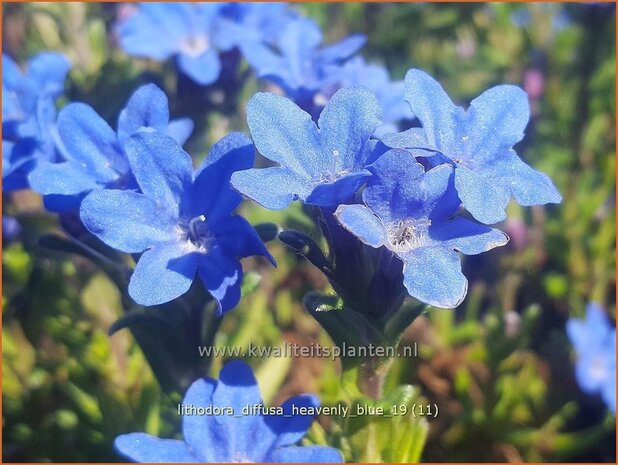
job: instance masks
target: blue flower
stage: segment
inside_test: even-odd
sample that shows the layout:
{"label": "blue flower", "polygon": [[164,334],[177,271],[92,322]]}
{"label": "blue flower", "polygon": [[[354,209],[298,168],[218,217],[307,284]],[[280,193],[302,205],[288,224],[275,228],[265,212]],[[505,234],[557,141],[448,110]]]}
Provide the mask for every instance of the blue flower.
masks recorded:
{"label": "blue flower", "polygon": [[606,405],[612,412],[616,413],[616,330],[611,325],[605,312],[598,304],[591,303],[587,306],[585,320],[571,318],[567,321],[566,328],[567,334],[575,350],[577,357],[575,374],[578,383],[582,390],[590,395],[600,393]]}
{"label": "blue flower", "polygon": [[241,196],[229,186],[230,175],[235,170],[248,168],[253,164],[254,149],[249,139],[238,133],[232,133],[215,145],[201,167],[194,176],[191,157],[170,137],[158,132],[138,132],[125,143],[127,161],[141,192],[111,189],[93,191],[83,200],[80,212],[82,221],[88,230],[112,247],[127,253],[142,253],[129,282],[129,294],[139,304],[150,306],[164,303],[178,297],[188,291],[197,273],[206,288],[217,302],[219,315],[232,308],[239,302],[242,268],[238,258],[261,254],[274,262],[256,232],[245,219],[231,213],[241,203]]}
{"label": "blue flower", "polygon": [[363,192],[364,205],[340,205],[335,214],[340,223],[365,243],[376,248],[384,246],[403,261],[403,282],[410,295],[425,303],[442,308],[456,307],[463,301],[467,291],[467,281],[461,270],[460,260],[457,251],[470,255],[478,254],[507,243],[508,237],[502,232],[455,215],[460,204],[453,186],[453,168],[447,164],[426,171],[409,152],[402,150],[390,150],[369,167],[373,174]]}
{"label": "blue flower", "polygon": [[283,209],[294,200],[301,199],[304,203],[325,206],[337,205],[352,196],[370,174],[366,167],[371,161],[375,145],[369,138],[380,123],[380,107],[374,95],[365,88],[346,88],[337,92],[321,114],[317,126],[309,115],[288,99],[274,94],[258,93],[249,101],[247,109],[248,123],[255,144],[260,154],[281,166],[261,169],[254,169],[233,173],[232,183],[240,192],[269,209]]}
{"label": "blue flower", "polygon": [[312,103],[319,91],[337,82],[342,64],[362,47],[366,40],[365,36],[358,34],[350,36],[337,43],[321,48],[322,36],[320,29],[313,21],[305,18],[300,18],[288,23],[279,36],[276,46],[276,50],[262,43],[253,41],[243,42],[240,47],[246,59],[256,70],[259,77],[272,81],[283,89],[286,95],[298,103],[303,103],[303,107],[307,109]]}
{"label": "blue flower", "polygon": [[[299,409],[313,409],[319,406],[319,400],[313,395],[300,395],[289,399],[281,405],[281,410],[273,415],[263,415],[263,405],[258,385],[250,367],[241,361],[230,361],[222,368],[218,380],[207,378],[197,380],[187,390],[181,407],[187,412],[182,419],[183,440],[161,439],[145,433],[131,433],[118,436],[115,441],[115,447],[122,455],[136,462],[219,463],[265,462],[312,463],[343,463],[341,453],[334,448],[323,446],[300,446],[296,445],[305,435],[313,420],[313,414],[300,414]],[[191,409],[208,409],[219,408],[222,413],[214,415],[191,415]]]}
{"label": "blue flower", "polygon": [[276,45],[279,37],[289,22],[299,18],[298,14],[290,8],[287,3],[269,2],[229,2],[221,11],[221,15],[218,22],[218,26],[221,33],[219,37],[219,46],[226,51],[245,42],[255,42]]}
{"label": "blue flower", "polygon": [[64,89],[64,81],[71,64],[63,54],[52,52],[44,52],[36,55],[27,62],[27,72],[23,73],[15,62],[5,53],[2,57],[2,78],[3,82],[2,93],[3,167],[3,192],[28,188],[28,175],[40,160],[53,160],[56,155],[54,139],[56,135],[55,122],[56,116],[55,101]]}
{"label": "blue flower", "polygon": [[145,2],[139,4],[138,11],[118,23],[117,28],[120,44],[127,54],[162,61],[174,56],[181,71],[199,84],[206,85],[214,83],[220,75],[221,63],[218,50],[220,40],[225,38],[225,34],[219,34],[217,27],[217,21],[224,3],[155,3]]}
{"label": "blue flower", "polygon": [[529,107],[526,93],[516,86],[504,85],[491,88],[472,101],[468,110],[455,106],[438,83],[422,71],[410,70],[405,77],[405,98],[424,128],[414,128],[402,133],[384,136],[383,141],[389,147],[415,149],[416,156],[438,154],[455,167],[455,187],[464,206],[477,220],[487,224],[492,224],[506,219],[505,209],[512,195],[520,205],[528,206],[561,202],[561,196],[547,176],[529,167],[516,154],[512,146],[523,138],[525,128],[529,119]]}
{"label": "blue flower", "polygon": [[388,70],[384,67],[376,64],[369,64],[362,57],[358,56],[349,60],[342,66],[339,79],[339,87],[364,86],[375,94],[382,108],[383,114],[383,125],[376,130],[375,137],[380,137],[388,133],[397,132],[397,123],[405,120],[410,120],[414,118],[409,106],[404,100],[404,81],[391,81]]}
{"label": "blue flower", "polygon": [[148,84],[139,88],[131,97],[125,108],[120,113],[117,133],[98,115],[92,107],[82,103],[71,103],[61,110],[58,117],[58,130],[62,144],[63,161],[59,163],[43,161],[29,174],[29,181],[32,189],[46,197],[46,206],[53,211],[63,211],[77,208],[84,195],[93,190],[111,188],[135,190],[137,186],[126,155],[122,146],[130,135],[141,130],[154,130],[169,133],[182,143],[188,138],[194,124],[188,119],[169,121],[168,100],[164,93],[154,84]]}

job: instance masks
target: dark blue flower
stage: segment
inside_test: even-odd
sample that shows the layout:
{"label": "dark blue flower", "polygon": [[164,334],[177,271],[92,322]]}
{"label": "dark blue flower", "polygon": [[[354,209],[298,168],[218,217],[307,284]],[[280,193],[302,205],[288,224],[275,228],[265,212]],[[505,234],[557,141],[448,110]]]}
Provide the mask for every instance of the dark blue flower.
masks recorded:
{"label": "dark blue flower", "polygon": [[529,119],[529,107],[526,93],[516,86],[504,85],[491,88],[472,101],[468,110],[455,106],[438,83],[424,72],[410,69],[405,78],[405,96],[414,114],[420,121],[423,128],[414,128],[402,133],[384,136],[383,142],[390,147],[414,149],[417,156],[438,154],[455,167],[455,187],[464,206],[477,220],[487,224],[492,224],[506,219],[505,209],[512,195],[520,205],[527,206],[561,202],[561,196],[547,176],[531,168],[518,157],[511,147],[522,139]]}
{"label": "dark blue flower", "polygon": [[[307,412],[319,406],[319,400],[313,395],[305,394],[290,398],[281,405],[281,410],[272,415],[264,415],[263,403],[257,382],[250,367],[242,361],[230,361],[221,370],[218,381],[210,378],[199,379],[190,386],[185,395],[181,407],[185,413],[182,420],[183,440],[161,439],[145,433],[131,433],[118,436],[114,444],[119,453],[136,462],[175,463],[268,463],[335,463],[344,462],[341,453],[334,448],[323,446],[300,446],[296,445],[305,435],[313,420],[314,415]],[[192,414],[193,409],[218,409],[223,413],[209,415]],[[298,409],[306,409],[306,413],[300,413]]]}
{"label": "dark blue flower", "polygon": [[138,132],[125,143],[127,161],[141,192],[110,189],[93,191],[83,200],[80,214],[85,227],[111,247],[127,253],[143,253],[137,263],[129,284],[129,294],[137,303],[149,306],[165,303],[187,292],[197,273],[206,288],[218,303],[219,314],[232,308],[239,302],[242,268],[238,258],[261,254],[274,262],[256,232],[245,219],[231,213],[241,203],[241,196],[230,187],[229,180],[233,171],[253,166],[254,149],[249,139],[238,133],[232,133],[215,145],[201,167],[194,176],[191,157],[170,137],[158,132]]}
{"label": "dark blue flower", "polygon": [[42,161],[30,174],[29,179],[32,189],[49,198],[54,199],[53,203],[47,204],[48,208],[59,211],[77,208],[82,197],[90,191],[105,188],[113,188],[135,190],[137,186],[126,155],[123,148],[124,141],[132,134],[139,131],[150,130],[165,132],[177,138],[180,143],[184,142],[189,135],[193,126],[191,121],[187,119],[169,121],[168,100],[164,93],[154,84],[149,84],[139,88],[131,97],[125,108],[120,113],[117,133],[100,117],[92,107],[82,103],[71,103],[61,110],[58,117],[58,130],[62,144],[63,162],[57,163]]}
{"label": "dark blue flower", "polygon": [[64,89],[64,81],[71,64],[63,54],[52,52],[44,52],[36,55],[28,61],[25,74],[7,54],[2,55],[2,78],[3,82],[2,93],[3,167],[3,192],[28,188],[28,175],[40,160],[53,160],[56,155],[55,141],[56,137],[55,121],[56,117],[55,101]]}
{"label": "dark blue flower", "polygon": [[253,41],[242,42],[241,49],[246,59],[256,70],[259,77],[271,80],[283,89],[286,95],[307,109],[321,90],[337,82],[342,64],[362,47],[366,40],[365,36],[358,34],[350,36],[337,43],[321,48],[322,36],[320,29],[313,21],[305,18],[300,18],[289,22],[278,38],[275,50],[265,44]]}
{"label": "dark blue flower", "polygon": [[612,412],[616,413],[616,335],[615,328],[611,325],[605,311],[597,304],[591,303],[586,307],[586,320],[571,318],[567,321],[566,328],[567,334],[574,348],[577,357],[575,374],[578,383],[582,390],[589,394],[596,394],[600,393],[606,405]]}
{"label": "dark blue flower", "polygon": [[225,39],[225,34],[218,32],[217,21],[224,3],[169,3],[145,2],[139,4],[139,10],[117,24],[117,32],[121,46],[128,54],[160,61],[175,57],[181,71],[199,84],[206,85],[214,83],[220,75],[221,65],[219,54],[220,40]]}
{"label": "dark blue flower", "polygon": [[390,150],[369,167],[373,174],[363,192],[364,205],[340,205],[335,214],[342,225],[371,247],[385,247],[403,261],[403,282],[410,295],[425,303],[444,308],[453,308],[461,303],[467,293],[467,281],[462,272],[458,251],[468,255],[478,254],[507,243],[508,237],[502,232],[455,215],[460,203],[453,186],[453,168],[449,165],[442,165],[426,172],[408,151],[400,150]]}
{"label": "dark blue flower", "polygon": [[306,203],[323,206],[337,205],[352,196],[370,174],[366,167],[371,161],[375,144],[369,139],[380,122],[380,107],[374,95],[365,88],[345,88],[336,93],[321,114],[317,126],[309,115],[287,98],[267,93],[258,93],[248,102],[247,113],[248,123],[255,144],[260,153],[280,166],[261,169],[254,169],[233,173],[232,183],[240,192],[269,209],[282,209],[298,198]]}

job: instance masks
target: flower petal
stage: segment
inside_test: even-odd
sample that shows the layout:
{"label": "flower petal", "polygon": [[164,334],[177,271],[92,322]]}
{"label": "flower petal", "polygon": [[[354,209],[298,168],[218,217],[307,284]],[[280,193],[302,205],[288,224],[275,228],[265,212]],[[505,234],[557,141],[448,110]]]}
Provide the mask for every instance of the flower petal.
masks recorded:
{"label": "flower petal", "polygon": [[530,116],[528,98],[527,94],[518,87],[510,85],[500,85],[486,91],[472,101],[464,119],[464,132],[468,139],[466,141],[468,153],[476,159],[485,160],[492,158],[496,152],[505,147],[510,147],[522,139]]}
{"label": "flower petal", "polygon": [[233,407],[235,416],[223,415],[217,416],[213,419],[217,425],[221,440],[217,446],[220,452],[228,461],[247,462],[263,462],[264,456],[270,445],[270,441],[263,441],[265,435],[269,436],[269,430],[265,427],[263,417],[255,414],[249,415],[243,413],[243,409],[263,403],[259,388],[250,366],[241,361],[234,360],[225,364],[219,375],[219,380],[213,394],[213,405],[224,407]]}
{"label": "flower petal", "polygon": [[437,150],[435,147],[431,147],[426,137],[425,132],[422,128],[415,128],[417,127],[398,133],[385,134],[381,140],[387,146],[393,148],[407,149],[414,148],[423,149],[427,152],[427,156],[432,155]]}
{"label": "flower petal", "polygon": [[468,283],[466,278],[461,271],[461,264],[458,254],[451,250],[439,247],[422,247],[402,255],[401,256],[404,261],[404,284],[410,295],[424,303],[441,308],[456,308],[466,296]]}
{"label": "flower petal", "polygon": [[55,98],[63,92],[65,79],[71,65],[67,57],[63,54],[56,52],[41,52],[32,57],[28,62],[28,79],[31,80],[40,96]]}
{"label": "flower petal", "polygon": [[549,203],[560,203],[563,199],[549,177],[543,173],[535,170],[522,161],[513,150],[508,150],[495,157],[493,163],[483,164],[477,171],[485,176],[489,178],[494,178],[507,190],[512,194],[520,205],[525,206],[541,205]]}
{"label": "flower petal", "polygon": [[136,133],[125,142],[125,150],[137,181],[143,193],[150,197],[163,207],[177,213],[182,194],[191,187],[193,171],[191,157],[170,137],[160,133],[149,132],[147,133]]}
{"label": "flower petal", "polygon": [[347,201],[354,196],[359,187],[372,175],[368,170],[363,169],[359,171],[347,174],[337,179],[333,182],[318,184],[308,196],[304,200],[305,204],[310,204],[327,207],[328,206],[335,206]]}
{"label": "flower petal", "polygon": [[317,59],[324,63],[339,63],[354,55],[358,50],[364,46],[367,41],[367,37],[362,34],[353,34],[334,44],[323,47],[317,54]]}
{"label": "flower petal", "polygon": [[212,48],[199,55],[195,56],[181,53],[178,57],[178,64],[180,69],[195,82],[202,85],[208,85],[214,83],[219,77],[221,70],[221,62],[217,51]]}
{"label": "flower petal", "polygon": [[166,244],[156,246],[144,252],[141,256],[130,279],[129,288],[129,294],[138,304],[149,306],[166,303],[182,295],[188,291],[195,277],[198,261],[194,254],[187,254],[181,243],[171,242]]}
{"label": "flower petal", "polygon": [[154,200],[142,194],[129,191],[113,190],[99,190],[90,193],[82,202],[80,210],[80,217],[87,229],[111,247],[127,253],[138,253],[156,245],[174,240],[174,229],[177,221],[173,214],[157,205]]}
{"label": "flower petal", "polygon": [[165,131],[164,131],[167,135],[171,137],[180,145],[183,146],[190,136],[193,131],[194,127],[193,121],[189,118],[179,118],[170,121]]}
{"label": "flower petal", "polygon": [[384,245],[385,237],[385,230],[384,226],[378,217],[368,208],[363,205],[341,205],[336,210],[335,215],[338,221],[349,231],[359,238],[363,242],[373,247],[377,248]]}
{"label": "flower petal", "polygon": [[154,436],[144,433],[131,433],[120,435],[115,439],[114,444],[117,451],[124,456],[135,462],[144,463],[194,463],[199,459],[192,454],[184,441],[169,439],[160,439]]}
{"label": "flower petal", "polygon": [[130,136],[142,128],[150,128],[162,132],[166,131],[169,120],[169,105],[168,100],[165,94],[160,88],[153,84],[146,84],[135,91],[130,98],[127,104],[121,112],[118,119],[118,139],[123,140]]}
{"label": "flower petal", "polygon": [[320,115],[318,122],[320,130],[323,149],[328,155],[338,172],[344,169],[355,169],[364,168],[366,162],[360,157],[365,153],[363,148],[381,122],[382,112],[380,105],[375,95],[365,87],[348,87],[336,92]]}
{"label": "flower petal", "polygon": [[120,173],[128,171],[128,164],[117,142],[115,133],[107,123],[88,105],[81,103],[70,103],[59,112],[58,119],[58,131],[68,153],[72,158],[85,165],[93,177],[103,183],[113,181],[119,178]]}
{"label": "flower petal", "polygon": [[267,250],[265,245],[249,222],[245,218],[235,215],[227,218],[223,218],[210,226],[209,227],[210,231],[215,235],[217,243],[227,250],[231,256],[242,258],[243,257],[258,255],[266,257],[272,264],[276,266],[276,262]]}
{"label": "flower petal", "polygon": [[230,184],[230,179],[233,173],[239,170],[245,170],[253,166],[255,152],[254,147],[250,139],[241,133],[233,132],[223,138],[215,144],[201,166],[196,173],[191,196],[192,200],[191,211],[192,216],[203,214],[210,220],[214,220],[227,216],[240,204],[242,197]]}
{"label": "flower petal", "polygon": [[493,228],[470,221],[464,218],[455,218],[445,222],[439,223],[429,228],[429,234],[432,240],[441,243],[444,247],[448,246],[467,255],[475,255],[492,249],[496,247],[505,245],[509,239],[507,235],[501,231]]}
{"label": "flower petal", "polygon": [[510,193],[494,179],[488,178],[479,173],[462,166],[458,166],[455,170],[455,185],[458,195],[466,209],[473,215],[476,220],[486,224],[494,224],[506,219],[506,214],[505,209],[510,199]]}
{"label": "flower petal", "polygon": [[[219,439],[216,430],[217,426],[212,416],[204,415],[184,415],[182,418],[182,427],[184,439],[190,448],[194,453],[198,454],[201,461],[209,463],[226,461],[226,457],[223,457],[218,451],[217,443]],[[208,378],[203,378],[194,381],[185,394],[183,400],[183,404],[189,406],[205,408],[209,406],[214,405],[212,397],[214,391],[217,384],[216,381]],[[227,407],[220,405],[216,405],[220,407]]]}
{"label": "flower petal", "polygon": [[311,184],[287,168],[281,167],[271,167],[262,169],[250,169],[236,172],[232,174],[231,183],[239,192],[268,209],[277,210],[285,208],[293,201],[299,198],[306,198],[311,192]]}
{"label": "flower petal", "polygon": [[431,147],[435,147],[445,154],[450,155],[458,143],[458,127],[460,118],[464,116],[464,110],[454,105],[439,83],[423,71],[412,69],[406,74],[405,83],[404,98],[410,105],[412,112],[422,124],[427,140]]}
{"label": "flower petal", "polygon": [[287,399],[281,406],[283,409],[283,415],[270,415],[265,417],[265,423],[276,436],[276,439],[272,446],[274,448],[294,444],[300,441],[306,434],[314,419],[314,415],[301,415],[298,413],[294,413],[293,409],[310,408],[314,408],[319,407],[320,403],[319,399],[314,395],[304,394]]}
{"label": "flower petal", "polygon": [[243,273],[241,263],[234,257],[228,255],[222,248],[218,246],[208,251],[206,255],[200,253],[198,273],[206,288],[212,296],[217,301],[217,314],[220,315],[228,311],[236,306],[240,300],[241,294],[241,285]]}
{"label": "flower petal", "polygon": [[340,451],[334,448],[324,446],[312,445],[310,446],[292,446],[279,448],[270,455],[269,461],[277,463],[344,463],[343,457]]}
{"label": "flower petal", "polygon": [[59,163],[52,163],[45,161],[40,161],[28,177],[31,188],[42,195],[74,195],[89,191],[98,187],[98,184],[90,177],[88,172],[81,165],[74,161]]}
{"label": "flower petal", "polygon": [[321,172],[329,158],[323,153],[318,130],[310,115],[302,110],[295,104],[287,98],[268,93],[257,93],[249,101],[247,107],[247,121],[256,147],[263,156],[285,167],[304,178],[309,179]]}

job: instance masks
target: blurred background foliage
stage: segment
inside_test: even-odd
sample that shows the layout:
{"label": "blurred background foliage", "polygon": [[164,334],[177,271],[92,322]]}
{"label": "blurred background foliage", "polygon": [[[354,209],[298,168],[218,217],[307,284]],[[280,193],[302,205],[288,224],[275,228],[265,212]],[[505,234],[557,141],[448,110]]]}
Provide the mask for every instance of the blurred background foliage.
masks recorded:
{"label": "blurred background foliage", "polygon": [[[594,299],[615,315],[615,8],[613,4],[349,4],[300,4],[295,6],[322,24],[328,42],[352,32],[365,32],[370,39],[363,53],[369,60],[385,64],[397,80],[411,67],[422,68],[438,79],[456,101],[465,104],[489,86],[507,82],[523,86],[530,96],[533,118],[518,153],[528,162],[551,177],[563,195],[563,205],[525,209],[512,205],[504,228],[512,238],[509,246],[464,261],[471,288],[465,303],[455,311],[431,310],[408,328],[401,344],[418,344],[418,358],[396,358],[386,386],[387,396],[439,405],[439,416],[425,420],[412,418],[376,419],[359,424],[328,416],[313,425],[308,441],[339,446],[348,461],[615,461],[615,421],[598,398],[582,394],[575,383],[571,350],[563,328],[568,316],[583,317],[585,304]],[[53,216],[44,212],[37,194],[21,192],[3,198],[4,214],[14,215],[22,226],[17,240],[3,244],[3,365],[2,369],[3,461],[117,461],[110,443],[118,433],[141,430],[168,438],[178,433],[177,397],[163,394],[136,343],[125,329],[108,337],[109,326],[123,313],[117,288],[88,260],[42,248],[38,237],[59,228]],[[68,78],[65,101],[84,100],[113,124],[131,92],[142,82],[156,82],[169,94],[173,116],[190,116],[198,124],[187,150],[199,161],[213,142],[232,129],[246,131],[243,102],[262,85],[250,80],[238,95],[229,96],[212,87],[207,100],[194,85],[177,76],[172,65],[130,59],[115,46],[112,25],[121,4],[3,4],[3,50],[22,62],[38,50],[64,50],[75,64]],[[238,308],[225,317],[216,339],[217,345],[332,344],[300,302],[305,292],[328,287],[321,274],[274,241],[268,246],[280,265],[275,271],[247,259],[244,268],[262,274]],[[337,375],[338,363],[328,359],[252,359],[267,404],[275,404],[299,392],[318,392],[324,404],[350,400]],[[270,212],[246,203],[242,211],[252,223],[270,221],[317,236],[298,204],[283,212]],[[428,424],[427,443],[423,452],[404,438],[424,436]],[[224,360],[216,359],[210,369],[215,376]],[[213,107],[213,94],[226,104]]]}

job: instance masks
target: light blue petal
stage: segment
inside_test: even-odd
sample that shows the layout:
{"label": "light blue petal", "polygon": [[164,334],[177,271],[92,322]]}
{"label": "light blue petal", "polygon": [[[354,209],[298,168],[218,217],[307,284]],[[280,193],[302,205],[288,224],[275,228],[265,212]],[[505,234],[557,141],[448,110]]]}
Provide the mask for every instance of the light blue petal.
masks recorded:
{"label": "light blue petal", "polygon": [[464,218],[454,218],[443,223],[438,223],[429,228],[429,234],[431,239],[442,244],[442,246],[448,246],[467,255],[476,255],[506,244],[509,239],[507,235],[499,230],[475,223]]}
{"label": "light blue petal", "polygon": [[244,195],[268,209],[277,210],[285,208],[293,201],[299,198],[305,198],[310,194],[312,186],[309,182],[288,169],[281,167],[271,167],[262,169],[250,169],[233,173],[231,180],[233,186]]}
{"label": "light blue petal", "polygon": [[111,182],[119,178],[121,173],[128,170],[128,164],[117,142],[115,133],[103,119],[88,105],[81,103],[70,103],[59,112],[58,119],[58,131],[69,155],[77,161],[84,164],[93,177],[102,183]]}
{"label": "light blue petal", "polygon": [[[213,416],[203,415],[184,415],[182,418],[182,427],[184,439],[194,454],[198,455],[201,461],[210,463],[225,461],[227,457],[223,457],[218,451],[218,436],[216,430],[218,426],[215,422]],[[182,403],[186,406],[200,407],[204,408],[214,405],[212,397],[216,385],[216,381],[208,378],[205,378],[194,381],[185,394]]]}
{"label": "light blue petal", "polygon": [[177,220],[171,212],[160,206],[152,199],[142,194],[129,191],[113,190],[100,190],[89,193],[82,202],[80,210],[80,217],[87,229],[108,245],[118,250],[129,253],[138,253],[156,245],[174,240]]}
{"label": "light blue petal", "polygon": [[508,150],[495,157],[493,163],[487,163],[480,166],[477,170],[480,173],[489,178],[494,178],[504,189],[509,191],[520,205],[525,206],[541,205],[549,203],[560,203],[562,198],[549,177],[543,173],[535,170],[522,161],[513,150]]}
{"label": "light blue petal", "polygon": [[214,83],[219,77],[221,70],[221,62],[218,54],[215,49],[210,49],[200,55],[194,56],[182,53],[178,57],[178,61],[179,67],[183,72],[195,82],[202,85],[208,85]]}
{"label": "light blue petal", "polygon": [[117,451],[127,458],[135,462],[142,463],[195,463],[198,459],[190,451],[184,441],[169,439],[161,439],[145,433],[131,433],[118,436],[114,441],[114,445]]}
{"label": "light blue petal", "polygon": [[240,42],[240,49],[247,62],[256,70],[259,77],[265,77],[279,72],[283,65],[283,61],[280,56],[275,53],[270,47],[260,42],[247,41],[247,42]]}
{"label": "light blue petal", "polygon": [[380,105],[375,95],[365,87],[347,87],[336,92],[320,115],[318,122],[321,135],[323,149],[331,159],[331,163],[338,170],[364,168],[365,160],[360,159],[364,152],[363,147],[381,122],[382,112]]}
{"label": "light blue petal", "polygon": [[495,179],[487,178],[479,173],[462,166],[458,166],[455,170],[455,185],[458,195],[466,209],[473,215],[476,220],[486,224],[494,224],[506,219],[506,214],[505,209],[510,199],[510,193],[504,186],[497,183]]}
{"label": "light blue petal", "polygon": [[45,161],[38,163],[28,177],[31,188],[36,192],[42,195],[50,195],[54,194],[63,195],[74,195],[89,191],[98,187],[97,183],[90,177],[88,172],[79,164],[75,162],[52,163]]}
{"label": "light blue petal", "polygon": [[230,256],[240,258],[257,255],[264,256],[276,267],[276,262],[267,250],[265,245],[249,222],[244,218],[237,215],[227,217],[223,218],[210,226],[210,232],[215,236],[217,243],[229,252]]}
{"label": "light blue petal", "polygon": [[179,206],[183,193],[191,188],[193,172],[191,157],[170,137],[160,133],[152,132],[143,132],[131,136],[125,143],[124,147],[136,179],[143,193],[151,198],[160,205],[177,215]]}
{"label": "light blue petal", "polygon": [[524,130],[528,123],[530,114],[527,94],[518,87],[510,85],[502,85],[491,88],[472,101],[464,119],[464,131],[467,138],[466,142],[468,154],[481,162],[493,157],[501,148],[510,147],[522,139],[524,135]]}
{"label": "light blue petal", "polygon": [[329,206],[336,206],[351,199],[355,194],[358,189],[371,175],[369,171],[364,169],[359,171],[350,173],[339,178],[332,182],[318,184],[308,196],[304,199],[304,203],[326,207]]}
{"label": "light blue petal", "polygon": [[18,88],[22,86],[24,81],[24,77],[22,71],[14,60],[6,53],[2,53],[2,76],[3,88],[5,87],[9,90],[13,90]]}
{"label": "light blue petal", "polygon": [[234,257],[229,255],[219,246],[208,251],[206,255],[200,253],[198,273],[205,287],[216,301],[217,305],[217,314],[220,315],[230,310],[236,306],[240,300],[241,295],[242,271],[242,264]]}
{"label": "light blue petal", "polygon": [[193,121],[189,118],[180,118],[169,121],[167,128],[164,132],[169,136],[173,138],[178,144],[182,146],[189,138],[194,129],[194,125]]}
{"label": "light blue petal", "polygon": [[196,173],[193,187],[191,193],[191,205],[188,210],[183,204],[183,211],[188,211],[191,216],[205,214],[210,222],[228,216],[240,203],[243,197],[230,185],[230,179],[233,173],[239,170],[246,170],[254,165],[255,149],[250,139],[243,134],[237,132],[233,132],[224,137],[213,146],[201,166]]}
{"label": "light blue petal", "polygon": [[464,110],[454,105],[439,83],[423,71],[412,69],[406,74],[404,95],[410,106],[412,113],[420,120],[431,148],[435,147],[447,155],[451,155],[459,143],[458,137],[459,123],[464,114]]}
{"label": "light blue petal", "polygon": [[385,134],[381,140],[387,147],[405,149],[415,148],[424,149],[427,153],[428,157],[438,150],[434,147],[431,148],[426,136],[425,131],[421,128],[412,128],[400,133]]}
{"label": "light blue petal", "polygon": [[301,176],[308,179],[318,175],[325,166],[331,157],[323,152],[318,130],[310,115],[302,110],[289,99],[269,93],[257,93],[249,101],[247,107],[247,121],[256,147],[263,156],[287,168]]}
{"label": "light blue petal", "polygon": [[314,419],[314,415],[299,415],[299,409],[305,408],[315,408],[320,406],[320,402],[316,395],[312,395],[304,394],[287,399],[281,406],[283,409],[283,415],[273,415],[265,417],[265,423],[272,432],[276,435],[276,439],[272,446],[273,448],[295,444],[301,440],[306,434]]}
{"label": "light blue petal", "polygon": [[373,247],[377,248],[384,245],[385,237],[385,229],[382,223],[371,210],[363,205],[341,205],[336,210],[335,215],[338,221],[349,231],[365,243]]}
{"label": "light blue petal", "polygon": [[265,426],[261,415],[248,415],[242,410],[252,406],[262,404],[261,394],[257,382],[249,365],[240,361],[234,360],[225,364],[219,375],[219,380],[213,394],[213,404],[222,407],[233,407],[235,416],[221,415],[214,418],[220,432],[222,441],[217,445],[222,455],[227,458],[227,462],[249,462],[263,462],[265,453],[270,444],[262,439],[266,436],[272,438],[269,431]]}
{"label": "light blue petal", "polygon": [[341,452],[334,448],[323,446],[312,445],[310,446],[293,446],[280,448],[270,455],[269,461],[277,463],[343,463],[344,461]]}
{"label": "light blue petal", "polygon": [[439,247],[422,247],[402,255],[404,262],[404,284],[410,295],[420,301],[439,308],[454,308],[461,304],[467,293],[468,281],[461,271],[461,264],[458,254],[451,250]]}
{"label": "light blue petal", "polygon": [[166,59],[179,51],[183,41],[188,34],[191,16],[191,6],[180,3],[174,3],[144,2],[139,5],[139,10],[118,25],[118,32],[121,46],[128,54],[150,58],[161,61]]}
{"label": "light blue petal", "polygon": [[187,254],[185,247],[179,241],[162,245],[158,245],[142,254],[131,277],[129,285],[129,294],[138,304],[149,306],[166,303],[182,295],[188,291],[195,277],[198,261],[194,254]]}
{"label": "light blue petal", "polygon": [[334,44],[322,48],[317,54],[317,59],[324,63],[340,63],[353,55],[364,46],[367,41],[367,37],[362,34],[354,34]]}
{"label": "light blue petal", "polygon": [[121,112],[118,121],[118,138],[122,140],[127,138],[142,128],[151,128],[157,131],[165,132],[169,121],[169,113],[168,100],[165,94],[160,88],[153,84],[146,84],[135,91],[130,98],[127,104]]}
{"label": "light blue petal", "polygon": [[63,92],[65,79],[71,65],[67,57],[63,54],[56,52],[41,52],[32,57],[28,62],[28,79],[31,80],[37,91],[40,96],[55,98]]}

